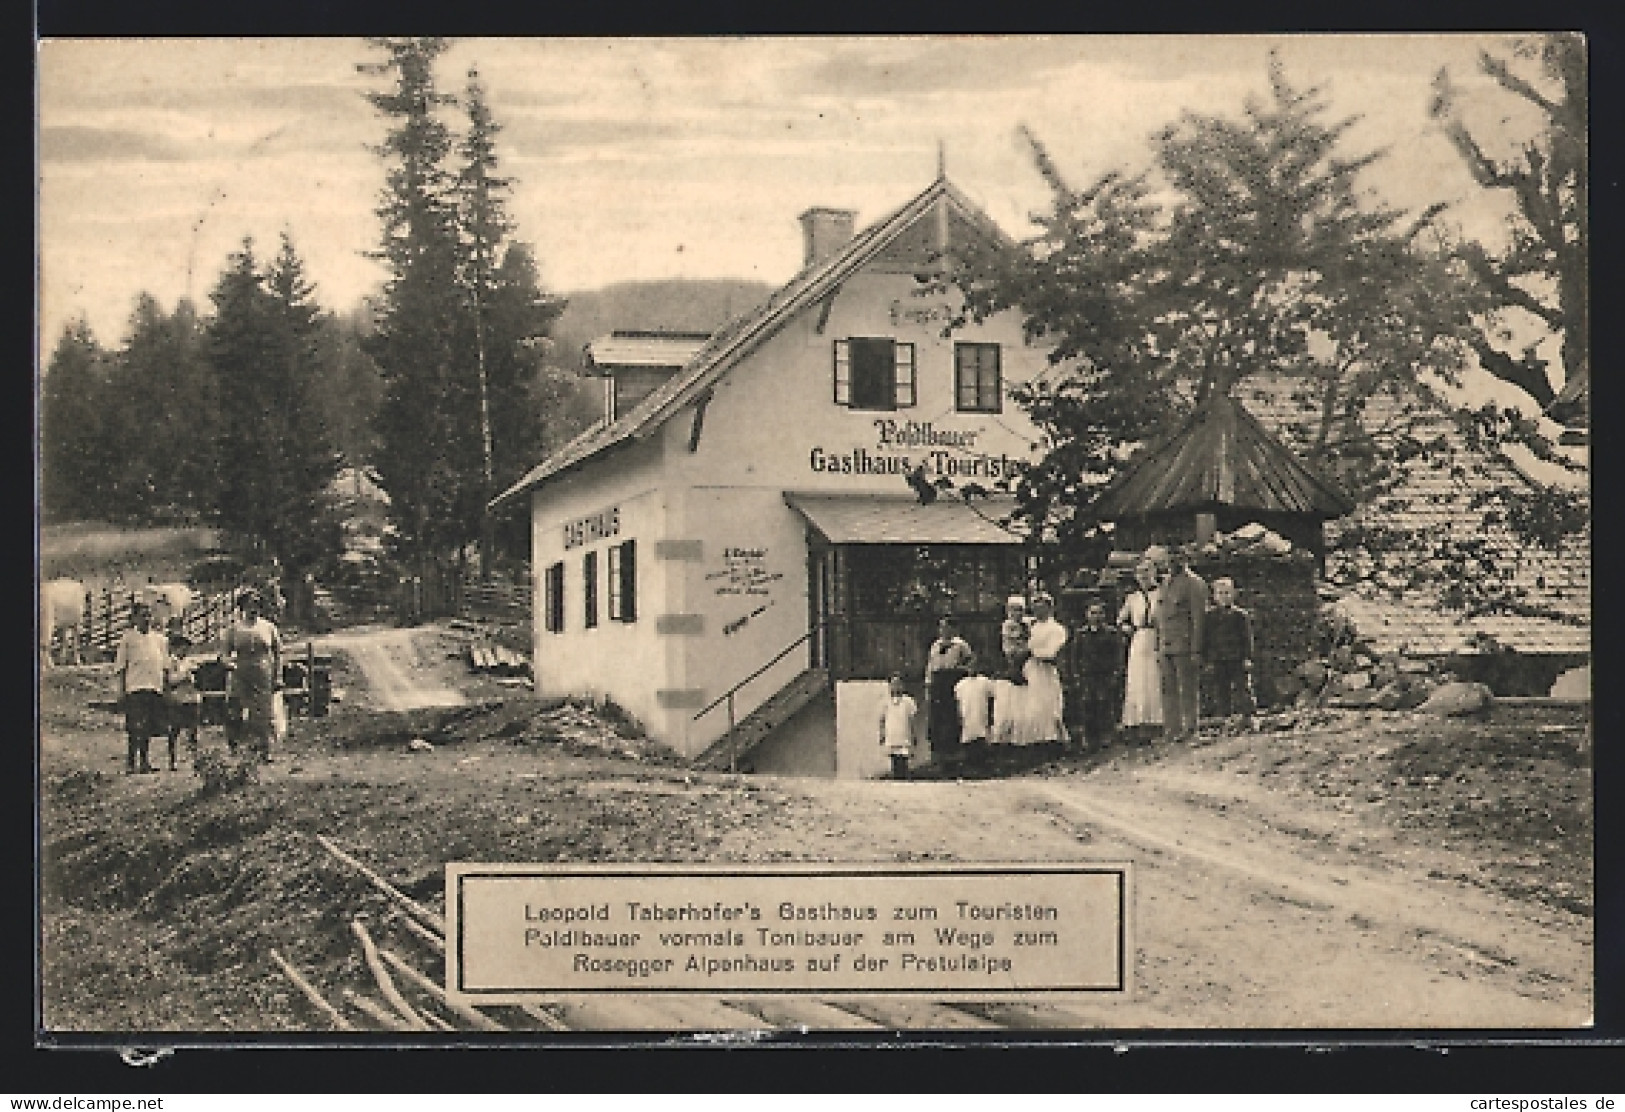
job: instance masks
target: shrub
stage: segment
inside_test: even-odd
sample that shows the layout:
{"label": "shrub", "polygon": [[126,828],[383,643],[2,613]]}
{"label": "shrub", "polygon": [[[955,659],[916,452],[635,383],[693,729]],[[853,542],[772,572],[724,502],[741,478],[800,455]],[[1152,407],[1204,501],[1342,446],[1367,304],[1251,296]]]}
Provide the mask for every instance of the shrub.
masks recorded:
{"label": "shrub", "polygon": [[193,761],[194,772],[202,781],[201,793],[205,795],[223,794],[257,782],[259,771],[258,757],[249,752],[235,753],[219,748],[205,748],[199,750]]}

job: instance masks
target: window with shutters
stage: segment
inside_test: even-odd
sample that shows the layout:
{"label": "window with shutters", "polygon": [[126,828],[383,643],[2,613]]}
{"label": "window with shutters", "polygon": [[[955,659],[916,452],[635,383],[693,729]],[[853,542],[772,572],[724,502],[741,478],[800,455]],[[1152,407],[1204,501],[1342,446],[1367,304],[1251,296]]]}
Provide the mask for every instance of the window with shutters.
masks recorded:
{"label": "window with shutters", "polygon": [[544,610],[546,631],[555,633],[562,632],[564,628],[564,566],[562,562],[556,562],[547,568],[544,575]]}
{"label": "window with shutters", "polygon": [[597,551],[587,553],[583,556],[584,624],[586,628],[595,628],[598,623],[598,586]]}
{"label": "window with shutters", "polygon": [[886,338],[855,337],[834,341],[834,402],[854,409],[887,410],[915,406],[916,400],[915,344]]}
{"label": "window with shutters", "polygon": [[607,574],[608,578],[609,616],[610,620],[630,623],[636,620],[636,565],[635,542],[630,540],[609,548]]}
{"label": "window with shutters", "polygon": [[955,343],[955,358],[956,409],[961,412],[997,413],[1002,411],[1002,388],[999,344],[987,343]]}

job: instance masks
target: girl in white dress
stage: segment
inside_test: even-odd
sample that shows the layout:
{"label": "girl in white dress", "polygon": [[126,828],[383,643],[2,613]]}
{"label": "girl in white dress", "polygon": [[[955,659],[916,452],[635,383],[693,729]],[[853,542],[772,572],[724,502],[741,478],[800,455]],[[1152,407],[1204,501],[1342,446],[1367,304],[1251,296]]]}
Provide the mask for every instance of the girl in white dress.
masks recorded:
{"label": "girl in white dress", "polygon": [[1157,580],[1155,563],[1144,558],[1135,568],[1137,586],[1125,599],[1118,616],[1118,624],[1130,637],[1125,679],[1122,726],[1162,725],[1160,674],[1157,652],[1157,635],[1153,619],[1157,597]]}

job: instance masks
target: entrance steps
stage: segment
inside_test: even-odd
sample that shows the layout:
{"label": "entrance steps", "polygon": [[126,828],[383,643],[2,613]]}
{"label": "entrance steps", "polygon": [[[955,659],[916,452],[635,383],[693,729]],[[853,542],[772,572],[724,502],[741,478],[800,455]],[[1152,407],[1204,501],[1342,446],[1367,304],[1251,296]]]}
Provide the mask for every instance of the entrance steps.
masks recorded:
{"label": "entrance steps", "polygon": [[716,770],[729,770],[817,697],[831,690],[831,677],[827,669],[808,669],[796,677],[747,715],[696,758],[695,762],[699,767]]}

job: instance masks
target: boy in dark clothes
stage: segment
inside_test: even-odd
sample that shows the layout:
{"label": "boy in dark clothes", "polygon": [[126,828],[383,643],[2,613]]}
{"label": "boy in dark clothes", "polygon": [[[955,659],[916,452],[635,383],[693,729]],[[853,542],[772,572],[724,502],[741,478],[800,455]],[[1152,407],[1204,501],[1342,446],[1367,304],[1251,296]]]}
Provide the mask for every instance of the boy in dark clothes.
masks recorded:
{"label": "boy in dark clothes", "polygon": [[1121,709],[1120,695],[1126,655],[1124,636],[1115,626],[1107,623],[1105,606],[1093,601],[1086,609],[1085,623],[1076,633],[1075,660],[1079,671],[1083,743],[1088,746],[1102,745],[1110,738]]}
{"label": "boy in dark clothes", "polygon": [[1252,729],[1252,715],[1256,707],[1251,685],[1251,670],[1254,645],[1252,623],[1249,613],[1235,604],[1236,590],[1231,578],[1219,578],[1212,585],[1212,606],[1207,610],[1203,642],[1203,656],[1212,666],[1215,711],[1228,723],[1232,716],[1240,715],[1243,729]]}

